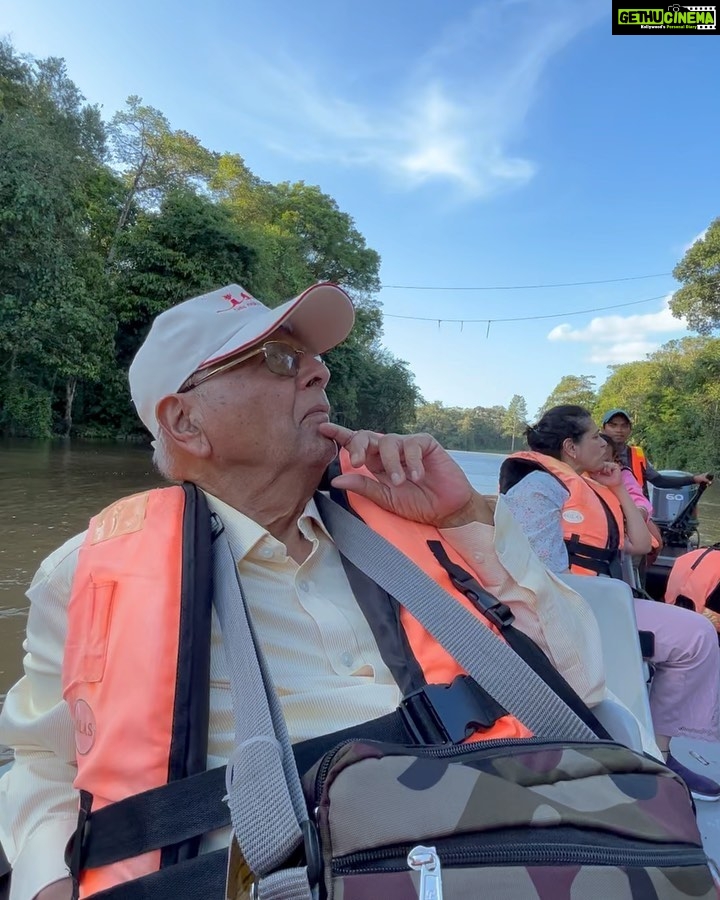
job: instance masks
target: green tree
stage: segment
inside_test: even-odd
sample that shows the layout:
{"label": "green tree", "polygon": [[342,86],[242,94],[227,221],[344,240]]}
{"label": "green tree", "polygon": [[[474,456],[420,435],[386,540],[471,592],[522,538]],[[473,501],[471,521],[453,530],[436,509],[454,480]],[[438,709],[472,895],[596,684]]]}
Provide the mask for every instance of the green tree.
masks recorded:
{"label": "green tree", "polygon": [[112,339],[113,319],[95,298],[103,295],[102,273],[86,199],[102,163],[104,132],[95,108],[84,105],[82,95],[67,77],[62,61],[53,59],[31,63],[17,61],[8,43],[0,51],[0,248],[0,367],[1,429],[9,434],[48,435],[54,427],[57,400],[61,431],[69,433],[78,378],[97,378]]}
{"label": "green tree", "polygon": [[350,428],[368,428],[385,433],[406,431],[415,424],[415,409],[419,395],[413,376],[403,361],[398,360],[380,345],[378,337],[381,321],[379,310],[371,306],[360,306],[356,311],[356,324],[351,334],[342,344],[328,352],[325,358],[331,373],[328,396],[333,408],[333,417],[338,423]]}
{"label": "green tree", "polygon": [[215,198],[231,211],[248,244],[257,250],[256,289],[260,297],[272,303],[288,299],[315,281],[334,281],[351,291],[356,302],[361,305],[371,302],[371,295],[379,290],[379,255],[367,245],[350,216],[339,209],[335,200],[317,187],[300,182],[274,185],[261,181],[248,170],[242,158],[236,155],[224,155],[219,160],[216,172],[210,183]]}
{"label": "green tree", "polygon": [[657,467],[699,471],[718,468],[720,462],[720,340],[702,336],[669,342],[645,360],[614,367],[612,374],[599,391],[597,409],[599,413],[616,406],[627,409],[633,419],[633,441],[641,445]]}
{"label": "green tree", "polygon": [[503,421],[507,413],[506,408],[498,406],[489,408],[481,407],[470,408],[446,407],[438,401],[430,403],[419,402],[416,412],[416,430],[430,433],[444,446],[448,449],[472,451],[506,451],[510,442],[502,435]]}
{"label": "green tree", "polygon": [[134,95],[127,98],[125,109],[116,113],[108,129],[115,163],[119,166],[126,184],[126,197],[117,221],[114,239],[109,249],[110,262],[114,258],[117,239],[127,223],[135,203],[156,208],[167,191],[180,187],[185,188],[206,184],[216,171],[219,155],[204,148],[196,137],[183,130],[173,130],[165,116],[157,109],[143,104],[140,97]]}
{"label": "green tree", "polygon": [[673,276],[683,285],[672,297],[670,304],[673,314],[679,317],[685,316],[691,328],[703,334],[708,334],[720,325],[720,218],[716,218],[709,226],[704,236],[693,243],[673,271]]}
{"label": "green tree", "polygon": [[653,387],[654,381],[654,366],[644,360],[609,367],[611,374],[599,388],[593,409],[596,418],[599,422],[606,412],[614,408],[626,409],[634,422],[639,422],[642,418],[646,400]]}
{"label": "green tree", "polygon": [[553,407],[559,405],[571,404],[583,406],[590,409],[594,407],[596,396],[596,391],[593,376],[585,376],[567,375],[562,377],[541,408],[538,414],[539,418],[547,411]]}
{"label": "green tree", "polygon": [[526,424],[528,415],[526,401],[521,395],[515,394],[512,398],[505,415],[503,418],[503,434],[511,437],[511,452],[514,452],[515,446],[516,438]]}

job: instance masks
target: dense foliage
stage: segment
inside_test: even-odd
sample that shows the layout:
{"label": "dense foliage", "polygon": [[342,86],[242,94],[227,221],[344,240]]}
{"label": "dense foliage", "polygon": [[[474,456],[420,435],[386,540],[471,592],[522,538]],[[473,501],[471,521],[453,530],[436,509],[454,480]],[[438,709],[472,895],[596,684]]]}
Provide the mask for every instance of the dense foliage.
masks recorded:
{"label": "dense foliage", "polygon": [[656,467],[675,468],[693,472],[720,471],[720,339],[702,335],[670,342],[644,360],[613,367],[613,372],[598,392],[594,408],[598,416],[614,406],[627,409],[634,421],[634,439],[643,447]]}
{"label": "dense foliage", "polygon": [[706,335],[669,342],[645,360],[612,366],[610,376],[597,391],[587,377],[565,376],[542,407],[548,408],[557,402],[578,403],[589,408],[599,424],[604,413],[613,408],[626,409],[632,418],[634,430],[632,440],[642,446],[656,467],[698,472],[711,470],[720,471],[720,340]]}
{"label": "dense foliage", "polygon": [[153,317],[171,304],[223,284],[238,282],[272,306],[293,296],[318,279],[342,283],[355,301],[359,321],[349,341],[329,354],[333,377],[329,392],[338,420],[352,427],[394,430],[413,426],[418,393],[408,367],[381,347],[381,313],[372,295],[378,291],[380,258],[333,199],[316,187],[300,183],[269,184],[254,176],[237,154],[219,154],[205,148],[194,135],[172,129],[164,114],[133,96],[107,125],[68,77],[63,60],[23,58],[6,42],[0,44],[0,434],[39,437],[61,434],[88,437],[140,437],[144,432],[131,407],[126,380],[126,370]]}

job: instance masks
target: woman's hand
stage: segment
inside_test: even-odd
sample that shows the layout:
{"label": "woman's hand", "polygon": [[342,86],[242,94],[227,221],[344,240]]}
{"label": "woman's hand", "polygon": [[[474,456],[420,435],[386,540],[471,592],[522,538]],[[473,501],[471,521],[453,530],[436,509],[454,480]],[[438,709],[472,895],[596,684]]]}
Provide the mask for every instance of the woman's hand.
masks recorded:
{"label": "woman's hand", "polygon": [[617,463],[611,462],[606,462],[596,471],[590,473],[591,477],[599,483],[614,490],[623,487],[621,467]]}

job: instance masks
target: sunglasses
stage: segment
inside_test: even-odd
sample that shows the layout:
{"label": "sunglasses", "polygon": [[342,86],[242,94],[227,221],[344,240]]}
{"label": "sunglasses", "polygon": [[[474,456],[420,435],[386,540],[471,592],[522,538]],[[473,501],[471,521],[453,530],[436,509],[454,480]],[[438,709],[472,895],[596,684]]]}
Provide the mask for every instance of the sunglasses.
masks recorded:
{"label": "sunglasses", "polygon": [[[225,372],[258,355],[263,354],[265,364],[270,372],[277,375],[287,377],[296,377],[299,373],[302,357],[306,355],[306,351],[300,350],[282,341],[268,341],[261,346],[228,361],[215,368],[209,368],[195,373],[188,378],[179,389],[178,393],[188,392],[215,375]],[[322,362],[321,355],[312,355],[313,359]]]}

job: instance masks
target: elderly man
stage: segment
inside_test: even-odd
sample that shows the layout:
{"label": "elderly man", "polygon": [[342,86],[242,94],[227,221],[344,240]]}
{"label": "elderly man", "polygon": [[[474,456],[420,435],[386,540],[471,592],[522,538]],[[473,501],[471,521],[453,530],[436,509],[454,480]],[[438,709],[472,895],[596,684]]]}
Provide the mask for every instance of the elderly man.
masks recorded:
{"label": "elderly man", "polygon": [[[344,339],[353,325],[352,302],[338,286],[319,283],[285,305],[270,310],[236,284],[186,301],[157,316],[129,371],[131,393],[138,413],[156,441],[156,464],[168,480],[186,483],[119,501],[43,562],[31,586],[24,678],[9,692],[0,721],[0,741],[15,748],[15,766],[0,782],[0,840],[13,867],[11,900],[70,898],[73,887],[63,855],[70,839],[89,813],[169,780],[167,760],[202,718],[200,759],[183,774],[223,765],[235,750],[228,659],[214,611],[189,624],[182,618],[188,591],[210,595],[203,554],[214,556],[225,539],[232,554],[230,567],[212,585],[239,603],[241,589],[294,745],[393,713],[405,692],[423,684],[426,658],[437,646],[417,622],[407,621],[387,593],[372,605],[352,581],[313,498],[339,448],[345,465],[332,486],[391,517],[391,532],[399,538],[418,527],[444,541],[455,558],[513,610],[517,625],[535,640],[586,702],[597,703],[604,689],[597,625],[580,598],[543,568],[500,500],[495,515],[452,459],[429,434],[402,436],[350,431],[332,423],[325,391],[330,375],[320,355]],[[82,854],[71,860],[81,897],[182,860],[158,853],[84,872]],[[507,713],[480,737],[523,736],[529,731]],[[228,846],[227,828],[204,835],[186,857]],[[212,515],[191,534],[187,525],[205,500]],[[185,681],[198,678],[204,687],[182,700]],[[454,675],[439,666],[446,681]]]}

